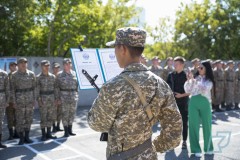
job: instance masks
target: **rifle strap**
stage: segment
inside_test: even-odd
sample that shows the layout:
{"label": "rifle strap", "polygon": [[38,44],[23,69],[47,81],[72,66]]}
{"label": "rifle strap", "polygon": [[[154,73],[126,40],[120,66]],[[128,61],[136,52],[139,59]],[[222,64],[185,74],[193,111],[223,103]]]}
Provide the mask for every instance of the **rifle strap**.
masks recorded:
{"label": "rifle strap", "polygon": [[146,102],[146,99],[144,94],[142,94],[141,90],[138,84],[128,76],[126,75],[120,75],[131,84],[137,93],[140,99],[142,104],[143,104],[144,109],[148,117],[149,121],[149,122],[151,125],[152,126],[154,125],[153,118],[154,118],[151,110],[150,104]]}

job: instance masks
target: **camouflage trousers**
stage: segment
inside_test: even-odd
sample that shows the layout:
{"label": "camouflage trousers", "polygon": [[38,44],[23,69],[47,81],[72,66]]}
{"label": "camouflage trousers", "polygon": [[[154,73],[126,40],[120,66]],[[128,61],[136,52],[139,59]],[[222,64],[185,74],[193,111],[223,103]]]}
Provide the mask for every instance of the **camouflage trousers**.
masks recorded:
{"label": "camouflage trousers", "polygon": [[16,110],[13,106],[13,103],[9,103],[9,105],[6,109],[6,113],[7,119],[8,128],[11,128],[16,126]]}
{"label": "camouflage trousers", "polygon": [[41,123],[40,124],[41,128],[50,127],[51,127],[53,121],[54,122],[56,119],[55,113],[56,107],[54,104],[54,101],[45,101],[44,103],[43,101],[43,106],[39,106],[40,114]]}
{"label": "camouflage trousers", "polygon": [[58,105],[56,108],[56,113],[55,111],[56,115],[56,119],[58,123],[59,122],[62,120],[62,113],[61,106]]}
{"label": "camouflage trousers", "polygon": [[0,106],[0,134],[2,134],[2,133],[3,127],[2,129],[3,125],[4,118],[5,110],[5,106]]}
{"label": "camouflage trousers", "polygon": [[26,129],[30,130],[31,125],[33,120],[33,105],[34,107],[33,103],[29,102],[30,103],[23,103],[19,102],[21,103],[17,103],[16,108],[16,126],[17,132],[22,132]]}
{"label": "camouflage trousers", "polygon": [[237,83],[239,83],[237,86],[236,84],[235,93],[235,103],[240,103],[240,86],[240,82]]}
{"label": "camouflage trousers", "polygon": [[234,92],[235,88],[234,83],[230,82],[226,84],[225,95],[225,100],[226,104],[229,104],[234,103],[234,99],[235,95],[234,97],[235,91]]}
{"label": "camouflage trousers", "polygon": [[61,106],[62,114],[62,120],[63,126],[73,125],[71,124],[73,123],[76,112],[77,105],[77,101],[72,101],[70,102],[62,102]]}
{"label": "camouflage trousers", "polygon": [[216,88],[215,96],[213,102],[215,105],[220,105],[223,101],[224,103],[224,88]]}

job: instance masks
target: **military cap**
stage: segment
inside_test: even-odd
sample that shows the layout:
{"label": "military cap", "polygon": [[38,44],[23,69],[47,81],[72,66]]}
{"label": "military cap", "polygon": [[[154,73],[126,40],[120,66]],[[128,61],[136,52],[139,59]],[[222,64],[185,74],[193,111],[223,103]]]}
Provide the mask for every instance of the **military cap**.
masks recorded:
{"label": "military cap", "polygon": [[221,63],[223,62],[219,59],[215,61],[215,64]]}
{"label": "military cap", "polygon": [[146,39],[146,31],[142,29],[134,27],[128,27],[124,28],[121,28],[117,30],[116,35],[116,39],[115,41],[107,42],[106,45],[107,46],[123,45],[135,47],[144,47]]}
{"label": "military cap", "polygon": [[200,59],[199,58],[195,58],[191,61],[192,63],[196,62],[200,62]]}
{"label": "military cap", "polygon": [[51,63],[47,60],[42,60],[41,62],[41,66],[49,66],[50,64]]}
{"label": "military cap", "polygon": [[11,62],[10,61],[9,66],[16,65],[18,64],[15,62]]}
{"label": "military cap", "polygon": [[60,68],[60,64],[55,62],[56,63],[53,63],[52,67],[55,68]]}
{"label": "military cap", "polygon": [[19,58],[17,62],[18,64],[24,62],[28,62],[26,58],[24,57],[20,57],[22,58]]}
{"label": "military cap", "polygon": [[173,57],[169,57],[165,60],[168,61],[173,60]]}
{"label": "military cap", "polygon": [[230,60],[226,63],[229,64],[234,64],[234,61],[232,60]]}
{"label": "military cap", "polygon": [[63,60],[63,64],[72,63],[70,58],[64,58]]}

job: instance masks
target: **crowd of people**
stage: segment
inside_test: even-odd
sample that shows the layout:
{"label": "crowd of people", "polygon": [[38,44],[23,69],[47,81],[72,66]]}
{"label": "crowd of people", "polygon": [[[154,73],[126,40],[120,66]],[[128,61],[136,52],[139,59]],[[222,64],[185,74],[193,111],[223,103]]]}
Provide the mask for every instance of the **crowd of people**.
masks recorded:
{"label": "crowd of people", "polygon": [[9,132],[9,136],[8,140],[11,140],[15,138],[19,138],[19,145],[23,145],[25,143],[30,143],[34,142],[30,139],[29,134],[33,120],[33,113],[35,102],[38,102],[40,114],[40,125],[42,133],[41,141],[44,141],[48,139],[56,139],[57,137],[52,135],[52,132],[63,131],[60,127],[60,122],[61,120],[64,127],[64,137],[77,135],[72,130],[72,123],[73,123],[78,101],[78,84],[76,74],[72,69],[71,59],[67,58],[63,59],[63,70],[60,71],[60,63],[53,63],[52,66],[53,73],[50,73],[50,62],[46,60],[41,61],[41,72],[37,76],[31,71],[27,69],[27,64],[28,60],[23,57],[16,62],[12,62],[9,64],[10,74],[0,69],[0,144],[0,148],[6,148],[6,145],[2,144],[2,127],[5,111],[6,108],[7,123]]}
{"label": "crowd of people", "polygon": [[[225,62],[221,60],[212,60],[208,59],[211,65],[212,70],[213,70],[215,90],[215,95],[212,94],[212,107],[213,111],[218,112],[228,111],[234,109],[238,110],[239,109],[240,97],[240,62],[236,63],[232,60]],[[149,69],[154,73],[159,76],[164,80],[167,81],[168,75],[173,72],[177,70],[174,67],[174,60],[172,57],[168,57],[164,66],[165,67],[160,66],[161,61],[158,57],[154,57],[151,61],[153,62],[151,63],[150,64]],[[191,66],[187,66],[185,62],[185,64],[183,69],[186,74],[190,72],[196,77],[201,60],[198,58],[194,58],[196,59],[191,60]],[[141,63],[142,63],[148,66],[149,62],[147,58],[143,55],[141,58]]]}

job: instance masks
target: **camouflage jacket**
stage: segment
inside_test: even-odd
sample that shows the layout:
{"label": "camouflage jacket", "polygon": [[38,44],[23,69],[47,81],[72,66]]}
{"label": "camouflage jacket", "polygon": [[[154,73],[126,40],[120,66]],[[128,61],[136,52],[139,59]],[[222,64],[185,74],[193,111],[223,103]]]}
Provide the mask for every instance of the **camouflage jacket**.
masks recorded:
{"label": "camouflage jacket", "polygon": [[[162,152],[172,149],[178,146],[181,140],[182,124],[181,116],[180,114],[170,87],[160,78],[151,72],[143,65],[139,63],[134,63],[126,67],[122,73],[104,84],[102,87],[98,96],[95,100],[88,114],[88,122],[91,128],[100,132],[107,132],[109,133],[107,149],[107,157],[114,154],[131,149],[140,144],[141,144],[152,136],[152,126],[149,124],[147,115],[135,90],[121,75],[126,74],[138,84],[146,98],[147,102],[151,104],[154,117],[154,122],[160,121],[161,127],[161,134],[153,142],[157,151]],[[143,155],[139,155],[140,159],[142,158]]]}
{"label": "camouflage jacket", "polygon": [[225,69],[225,89],[228,90],[232,90],[233,89],[234,91],[235,81],[235,71],[232,69],[229,68]]}
{"label": "camouflage jacket", "polygon": [[57,83],[56,81],[57,89],[59,94],[58,95],[58,99],[62,101],[62,102],[66,101],[77,101],[78,99],[78,83],[75,71],[71,70],[71,72],[69,75],[68,73],[64,71],[60,71],[57,76]]}
{"label": "camouflage jacket", "polygon": [[238,89],[239,91],[240,87],[240,69],[238,69],[240,68],[236,69],[235,74],[235,78],[236,86]]}
{"label": "camouflage jacket", "polygon": [[6,106],[9,101],[9,85],[8,74],[4,71],[0,69],[0,107],[6,107]]}
{"label": "camouflage jacket", "polygon": [[44,101],[48,100],[53,101],[58,98],[57,97],[58,91],[56,85],[56,77],[52,73],[48,73],[48,75],[44,75],[45,74],[41,73],[36,76],[37,83],[37,88],[36,95],[38,102],[39,100]]}
{"label": "camouflage jacket", "polygon": [[34,72],[30,71],[31,70],[26,70],[26,72],[21,72],[18,70],[19,71],[15,71],[12,75],[11,82],[11,94],[12,98],[11,98],[13,103],[19,103],[17,102],[24,103],[34,103],[36,99],[35,93],[36,91],[36,78]]}
{"label": "camouflage jacket", "polygon": [[214,78],[215,82],[215,85],[216,89],[220,88],[224,88],[224,70],[223,69],[219,69],[215,68],[213,71]]}
{"label": "camouflage jacket", "polygon": [[162,78],[163,70],[164,69],[160,66],[156,66],[158,67],[151,66],[150,69],[150,71],[157,75],[158,76]]}

